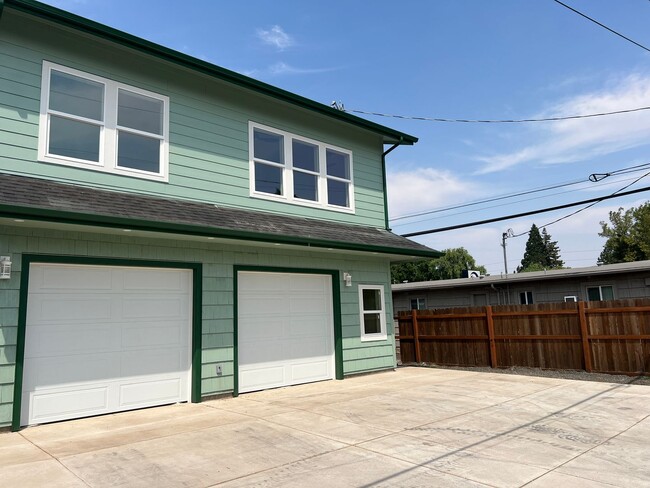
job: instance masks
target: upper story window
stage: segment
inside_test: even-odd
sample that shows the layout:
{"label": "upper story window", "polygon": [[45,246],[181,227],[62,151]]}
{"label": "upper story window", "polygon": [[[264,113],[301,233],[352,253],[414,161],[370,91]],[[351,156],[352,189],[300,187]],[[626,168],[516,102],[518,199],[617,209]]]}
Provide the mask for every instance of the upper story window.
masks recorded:
{"label": "upper story window", "polygon": [[143,178],[168,181],[169,98],[163,96],[83,72],[44,61],[41,98],[39,142],[39,161],[49,162]]}
{"label": "upper story window", "polygon": [[286,132],[260,125],[251,123],[249,132],[251,161],[250,171],[251,177],[251,195],[257,197],[309,206],[321,207],[346,212],[354,212],[352,169],[352,155],[349,151]]}

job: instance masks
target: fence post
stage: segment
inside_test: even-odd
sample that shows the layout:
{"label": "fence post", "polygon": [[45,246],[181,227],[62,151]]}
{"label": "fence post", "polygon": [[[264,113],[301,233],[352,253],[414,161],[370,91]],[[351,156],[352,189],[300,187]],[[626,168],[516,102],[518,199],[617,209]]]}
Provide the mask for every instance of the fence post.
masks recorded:
{"label": "fence post", "polygon": [[492,368],[497,368],[497,356],[495,339],[494,326],[492,312],[492,308],[489,304],[485,308],[486,317],[488,333],[489,344],[490,352],[490,363]]}
{"label": "fence post", "polygon": [[417,363],[421,362],[420,346],[419,341],[419,336],[417,316],[417,310],[413,308],[412,312],[412,316],[413,334],[414,339],[415,359]]}
{"label": "fence post", "polygon": [[589,335],[588,331],[586,314],[585,309],[585,302],[581,300],[578,304],[578,312],[580,327],[582,344],[585,368],[586,372],[592,372],[593,368],[589,341]]}

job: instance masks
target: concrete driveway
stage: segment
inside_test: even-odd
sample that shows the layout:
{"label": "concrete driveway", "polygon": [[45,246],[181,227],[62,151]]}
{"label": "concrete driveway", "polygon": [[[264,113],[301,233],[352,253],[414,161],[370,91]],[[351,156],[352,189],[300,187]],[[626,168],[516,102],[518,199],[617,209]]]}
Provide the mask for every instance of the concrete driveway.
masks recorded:
{"label": "concrete driveway", "polygon": [[433,486],[569,486],[573,487],[650,486],[650,387],[448,370],[401,368],[396,371],[255,393],[197,404],[181,404],[28,428],[18,433],[0,433],[0,485],[5,486],[71,487],[264,486],[292,487]]}

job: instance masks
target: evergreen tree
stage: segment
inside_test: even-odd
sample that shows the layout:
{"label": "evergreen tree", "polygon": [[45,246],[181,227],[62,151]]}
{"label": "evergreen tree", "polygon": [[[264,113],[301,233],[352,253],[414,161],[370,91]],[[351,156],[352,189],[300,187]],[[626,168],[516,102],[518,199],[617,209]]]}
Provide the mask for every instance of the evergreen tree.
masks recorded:
{"label": "evergreen tree", "polygon": [[530,231],[521,265],[517,268],[517,272],[540,271],[546,269],[559,269],[563,267],[564,263],[560,257],[560,251],[556,241],[552,241],[552,237],[548,233],[545,228],[540,232],[537,226],[533,224]]}
{"label": "evergreen tree", "polygon": [[552,241],[550,234],[547,233],[546,228],[542,228],[542,239],[546,249],[546,264],[548,265],[548,269],[560,269],[564,267],[564,262],[560,256],[560,251],[556,241]]}

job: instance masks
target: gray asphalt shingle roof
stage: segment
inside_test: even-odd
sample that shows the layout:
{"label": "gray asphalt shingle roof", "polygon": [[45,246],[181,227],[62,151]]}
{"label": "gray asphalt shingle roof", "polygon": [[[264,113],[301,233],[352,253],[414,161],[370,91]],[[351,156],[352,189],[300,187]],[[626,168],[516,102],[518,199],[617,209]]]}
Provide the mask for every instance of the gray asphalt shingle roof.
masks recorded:
{"label": "gray asphalt shingle roof", "polygon": [[437,251],[383,229],[356,225],[217,206],[212,204],[172,199],[79,186],[18,175],[0,174],[0,214],[11,216],[24,216],[34,219],[43,219],[81,223],[85,225],[106,225],[115,227],[133,224],[133,228],[145,228],[149,230],[182,231],[186,234],[210,235],[224,237],[305,244],[374,251],[416,256],[433,257],[437,255]]}

